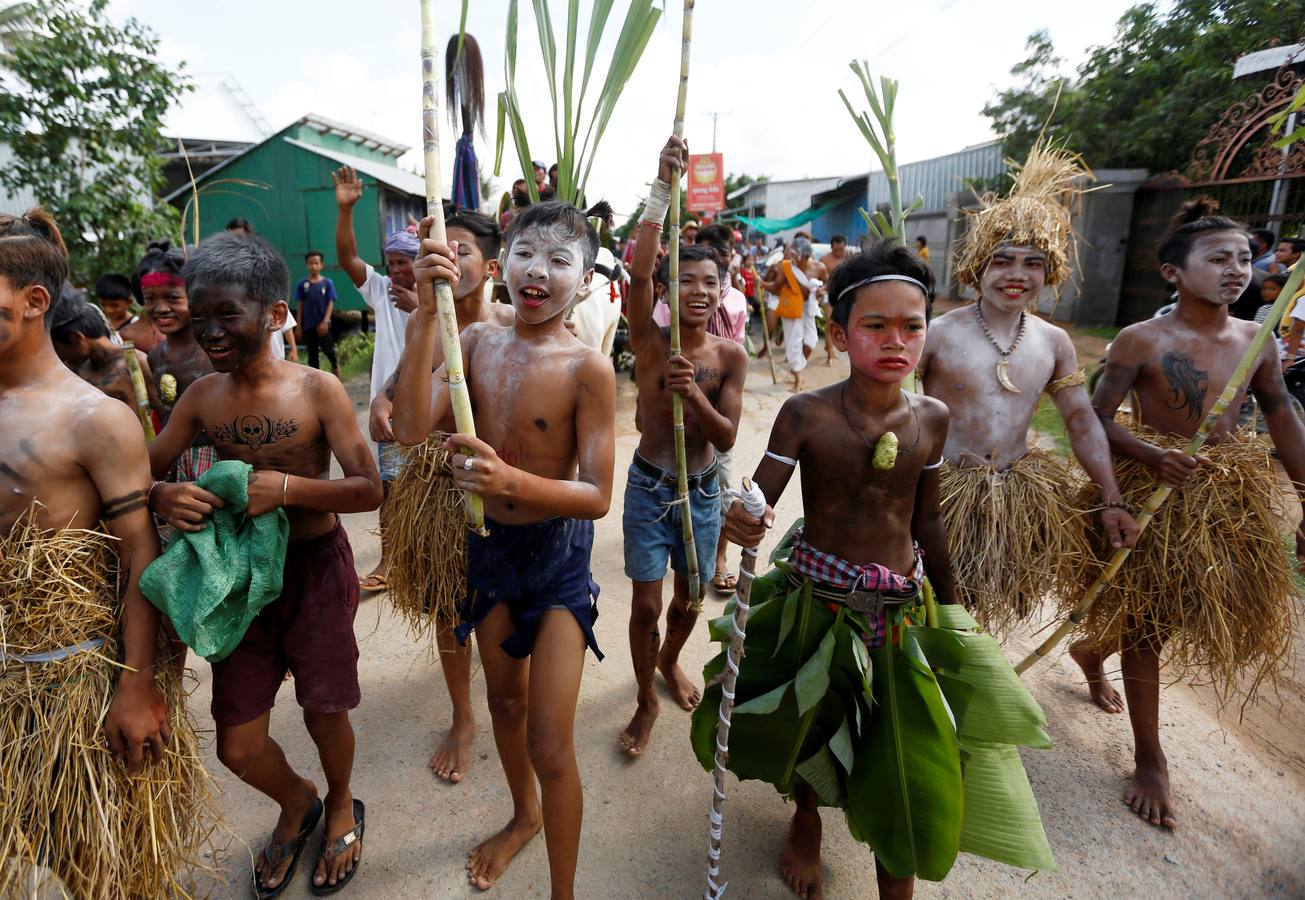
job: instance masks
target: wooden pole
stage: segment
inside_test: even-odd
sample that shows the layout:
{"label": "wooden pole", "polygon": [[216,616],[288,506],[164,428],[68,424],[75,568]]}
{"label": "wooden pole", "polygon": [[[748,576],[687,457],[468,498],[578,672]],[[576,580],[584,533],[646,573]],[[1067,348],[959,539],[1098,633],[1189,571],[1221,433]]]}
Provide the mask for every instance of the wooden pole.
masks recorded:
{"label": "wooden pole", "polygon": [[[423,142],[427,215],[433,218],[430,236],[441,243],[447,241],[442,202],[442,192],[438,134],[438,96],[434,0],[420,0],[421,15],[422,103]],[[437,281],[434,286],[440,333],[457,433],[476,436],[469,394],[465,377],[452,290],[447,281]],[[468,526],[475,531],[485,534],[483,503],[478,495],[468,492],[464,496]],[[419,284],[418,289],[428,303],[430,284]]]}
{"label": "wooden pole", "polygon": [[[1252,372],[1253,367],[1270,335],[1278,325],[1288,303],[1298,289],[1305,274],[1305,266],[1298,265],[1247,349],[1227,385],[1210,410],[1200,428],[1183,450],[1189,455],[1195,455],[1202,447],[1228,407],[1245,386]],[[1131,553],[1131,548],[1120,548],[1113,553],[1102,573],[1089,588],[1065,621],[1040,645],[1015,668],[1021,674],[1050,653],[1086,616],[1104,589],[1109,586]],[[1172,485],[1165,483],[1158,486],[1150,496],[1137,519],[1139,534],[1143,532],[1174,490]]]}
{"label": "wooden pole", "polygon": [[[728,755],[728,742],[739,664],[742,659],[751,592],[758,552],[757,547],[743,548],[725,672],[722,679],[722,698],[719,706],[713,779],[713,798],[709,821],[709,840],[706,900],[717,900],[724,892],[726,885],[715,880],[719,877],[725,793],[725,779]],[[766,505],[765,496],[748,477],[743,477],[740,497],[749,515],[760,518],[764,514]]]}
{"label": "wooden pole", "polygon": [[[683,398],[677,393],[672,395],[674,438],[678,480],[678,498],[682,517],[690,607],[696,613],[702,609],[702,594],[689,500]],[[683,173],[677,173],[671,185],[670,206],[670,220],[668,232],[669,268],[670,354],[675,357],[681,353],[679,295],[680,183]],[[683,137],[690,58],[693,0],[684,0],[681,65],[673,132],[678,137]]]}

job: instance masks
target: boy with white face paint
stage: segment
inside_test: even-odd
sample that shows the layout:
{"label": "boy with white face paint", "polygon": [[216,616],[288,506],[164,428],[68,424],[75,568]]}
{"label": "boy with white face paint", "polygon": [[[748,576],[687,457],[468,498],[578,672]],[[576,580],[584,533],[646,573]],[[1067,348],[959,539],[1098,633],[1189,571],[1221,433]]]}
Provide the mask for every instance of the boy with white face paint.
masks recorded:
{"label": "boy with white face paint", "polygon": [[1084,557],[1088,549],[1085,517],[1068,502],[1077,493],[1077,480],[1065,462],[1030,446],[1028,432],[1044,392],[1051,397],[1063,419],[1072,450],[1100,492],[1100,520],[1113,547],[1133,546],[1138,526],[1122,503],[1105,434],[1093,412],[1073,345],[1066,331],[1037,317],[1032,310],[1043,287],[1061,284],[1069,275],[1070,213],[1062,199],[1073,195],[1075,180],[1085,174],[1073,156],[1035,146],[1009,197],[988,201],[975,216],[957,262],[956,278],[979,293],[975,303],[945,314],[933,324],[921,363],[924,392],[945,402],[953,414],[945,449],[942,495],[959,594],[987,629],[1000,634],[1031,613],[1047,593],[1082,590],[1072,582],[1074,562]]}
{"label": "boy with white face paint", "polygon": [[[586,645],[601,657],[593,633],[598,589],[589,572],[594,520],[605,516],[610,505],[614,460],[615,377],[609,359],[580,343],[565,326],[563,314],[592,275],[599,239],[583,212],[563,202],[533,204],[516,217],[507,236],[506,282],[516,316],[509,327],[480,321],[460,333],[466,378],[479,436],[453,435],[448,442],[456,485],[484,498],[488,536],[468,533],[468,593],[457,634],[462,641],[475,629],[485,673],[496,744],[513,799],[514,812],[506,827],[474,848],[467,863],[469,882],[483,891],[493,885],[523,845],[545,828],[553,897],[572,897],[581,828],[582,796],[572,732]],[[393,431],[401,443],[415,446],[452,413],[444,365],[430,374],[440,333],[433,295],[416,310],[394,397]],[[422,245],[415,269],[418,283],[460,280],[457,247],[429,239],[430,218],[422,222]]]}

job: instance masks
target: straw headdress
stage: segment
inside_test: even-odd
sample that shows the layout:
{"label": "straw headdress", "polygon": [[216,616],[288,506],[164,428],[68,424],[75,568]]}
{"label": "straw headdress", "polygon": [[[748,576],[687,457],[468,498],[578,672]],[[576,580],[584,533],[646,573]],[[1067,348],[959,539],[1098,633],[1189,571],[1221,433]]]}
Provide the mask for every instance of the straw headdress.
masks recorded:
{"label": "straw headdress", "polygon": [[1007,161],[1015,169],[1013,189],[1007,196],[999,198],[991,192],[979,197],[980,209],[969,213],[971,221],[956,258],[955,277],[960,283],[976,287],[994,251],[1002,245],[1031,246],[1047,254],[1046,284],[1053,287],[1062,283],[1069,277],[1073,235],[1071,217],[1076,201],[1085,191],[1083,184],[1093,176],[1079,155],[1049,144],[1041,137],[1035,144],[1023,165]]}

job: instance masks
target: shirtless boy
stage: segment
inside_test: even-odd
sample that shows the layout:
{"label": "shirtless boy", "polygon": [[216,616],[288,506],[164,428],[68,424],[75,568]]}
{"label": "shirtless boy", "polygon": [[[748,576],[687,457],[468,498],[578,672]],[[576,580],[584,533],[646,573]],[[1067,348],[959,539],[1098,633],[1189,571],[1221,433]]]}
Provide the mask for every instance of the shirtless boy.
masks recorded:
{"label": "shirtless boy", "polygon": [[[483,497],[489,536],[468,534],[468,595],[458,636],[462,641],[476,631],[497,748],[513,800],[513,815],[505,827],[473,849],[467,864],[469,883],[484,891],[494,885],[522,846],[544,827],[553,900],[573,898],[583,803],[572,734],[586,646],[599,654],[593,634],[598,589],[590,574],[593,523],[608,512],[613,477],[615,376],[609,359],[580,343],[565,326],[562,315],[591,276],[599,239],[583,212],[561,201],[529,205],[514,219],[507,237],[506,283],[516,315],[511,326],[475,323],[461,333],[465,373],[479,436],[455,435],[449,439],[456,484]],[[424,290],[398,379],[393,416],[394,433],[405,445],[417,445],[452,414],[443,368],[430,375],[439,336],[433,292]],[[456,248],[425,239],[417,268],[419,282],[460,282]]]}
{"label": "shirtless boy", "polygon": [[[1199,428],[1257,332],[1257,325],[1230,317],[1228,307],[1239,298],[1251,278],[1251,252],[1245,227],[1215,213],[1216,206],[1204,200],[1186,205],[1159,250],[1162,276],[1179,291],[1178,305],[1172,313],[1124,328],[1112,344],[1093,403],[1115,452],[1147,465],[1157,478],[1182,489],[1208,460],[1151,444],[1114,421],[1120,403],[1132,393],[1143,425],[1162,434],[1190,438]],[[1091,682],[1104,681],[1103,660],[1112,652],[1120,649],[1126,700],[1135,742],[1135,772],[1124,800],[1138,816],[1156,826],[1176,827],[1177,823],[1158,726],[1160,652],[1165,643],[1200,640],[1192,631],[1211,618],[1232,628],[1216,637],[1221,646],[1241,646],[1239,631],[1255,627],[1250,618],[1274,618],[1290,630],[1284,611],[1297,602],[1294,592],[1264,600],[1276,614],[1254,610],[1224,610],[1209,619],[1192,613],[1185,622],[1146,622],[1113,646],[1077,644],[1074,655]],[[1305,487],[1305,429],[1291,410],[1275,342],[1268,341],[1254,366],[1249,384],[1267,424],[1280,461],[1299,492]],[[1200,576],[1226,581],[1246,594],[1258,594],[1262,573],[1234,569]],[[1232,401],[1214,431],[1215,439],[1232,440],[1245,390]],[[1134,622],[1128,597],[1107,593],[1097,604],[1118,612],[1106,614]],[[1278,522],[1263,522],[1253,539],[1279,545]],[[1208,521],[1212,541],[1223,543],[1243,537],[1223,534],[1223,519]],[[1186,608],[1215,603],[1218,594],[1182,598]],[[1221,477],[1234,497],[1243,472],[1231,471]],[[1162,507],[1144,541],[1164,525]],[[1185,555],[1178,552],[1165,567],[1182,567]],[[1163,584],[1146,585],[1159,593],[1172,589]],[[1119,696],[1110,689],[1114,710],[1118,711]],[[1239,555],[1229,549],[1225,558],[1237,562]],[[1305,550],[1298,539],[1297,555],[1305,560]],[[1214,457],[1219,448],[1212,442],[1207,452]],[[1274,554],[1281,566],[1288,566],[1285,557]],[[1289,572],[1280,583],[1293,584]]]}
{"label": "shirtless boy", "polygon": [[[657,178],[641,219],[633,262],[627,316],[636,364],[641,441],[629,469],[623,516],[625,573],[634,582],[629,634],[637,686],[637,710],[618,741],[628,755],[637,756],[645,750],[660,707],[653,680],[659,669],[681,709],[693,710],[702,694],[679,666],[679,655],[696,622],[698,602],[714,574],[721,516],[716,451],[728,452],[735,442],[747,365],[746,353],[738,343],[708,333],[707,326],[718,305],[727,269],[709,245],[682,245],[679,251],[680,356],[670,357],[669,335],[653,321],[655,247],[667,207],[671,180],[687,169],[687,144],[672,136],[660,154]],[[682,508],[674,505],[679,495],[672,414],[673,393],[683,397],[690,511],[699,567],[698,597],[691,597],[686,572]],[[661,640],[662,584],[669,560],[675,575],[665,641]],[[668,291],[669,258],[657,270],[658,289]]]}
{"label": "shirtless boy", "polygon": [[[1026,184],[1017,178],[1012,194],[982,209],[975,218],[1010,216],[1016,227],[1000,233],[979,221],[972,227],[957,264],[957,277],[979,293],[975,303],[949,312],[933,323],[920,365],[925,393],[942,400],[951,411],[951,426],[944,452],[943,497],[958,495],[968,479],[1027,502],[1027,508],[1014,512],[1000,502],[983,505],[984,520],[963,522],[951,501],[943,501],[960,597],[988,629],[999,634],[1061,586],[1048,576],[1069,562],[1056,552],[1075,536],[1086,552],[1083,518],[1065,505],[1078,491],[1066,464],[1029,446],[1028,432],[1044,392],[1051,397],[1063,421],[1072,450],[1100,492],[1100,520],[1113,547],[1133,546],[1138,526],[1122,503],[1105,435],[1092,409],[1069,334],[1031,311],[1045,285],[1060,285],[1068,276],[1069,229],[1047,230],[1043,224],[1058,214],[1068,222],[1069,212],[1054,200],[1045,200],[1047,215],[1019,219]],[[1031,481],[1026,490],[1015,490],[1017,478]],[[1025,567],[1012,563],[1013,558],[1038,561]]]}
{"label": "shirtless boy", "polygon": [[[516,317],[512,305],[489,302],[485,296],[485,287],[497,270],[501,234],[493,219],[474,211],[461,209],[448,205],[446,209],[446,230],[449,241],[457,244],[460,278],[452,287],[459,333],[476,323],[510,326]],[[452,783],[461,782],[472,759],[470,751],[476,733],[474,715],[470,698],[471,643],[461,644],[453,633],[451,622],[436,630],[436,641],[442,669],[452,705],[452,726],[429,760],[429,766],[439,778]],[[397,368],[373,399],[370,411],[372,433],[392,435],[392,416],[398,373]],[[452,433],[456,429],[451,415],[436,424],[433,430]],[[433,349],[433,368],[443,365],[443,347],[438,342]],[[416,319],[410,317],[407,328],[409,340],[416,327]]]}
{"label": "shirtless boy", "polygon": [[[418,246],[417,237],[405,230],[393,233],[385,240],[384,249],[387,275],[380,274],[359,255],[353,225],[353,207],[363,195],[364,185],[353,168],[342,166],[332,174],[338,210],[335,236],[337,260],[375,315],[375,346],[371,371],[370,390],[374,399],[397,366],[403,353],[408,316],[416,307],[413,266]],[[402,461],[401,452],[388,425],[372,417],[370,438],[377,443],[377,453],[381,478],[387,497],[391,482],[398,476]],[[360,579],[360,588],[371,593],[385,590],[389,560],[386,545],[382,540],[380,559],[372,571]],[[388,504],[383,502],[380,511],[382,534],[388,521]]]}
{"label": "shirtless boy", "polygon": [[50,310],[67,276],[67,257],[61,235],[50,215],[37,207],[23,216],[0,215],[0,420],[7,425],[0,429],[0,530],[7,535],[35,502],[41,529],[97,529],[101,521],[117,541],[124,613],[122,671],[103,726],[111,749],[136,773],[147,759],[161,762],[169,736],[168,709],[155,689],[155,661],[160,615],[139,591],[139,575],[158,554],[158,541],[144,501],[150,486],[148,459],[140,425],[130,410],[76,376],[58,359],[48,333]]}
{"label": "shirtless boy", "polygon": [[[270,338],[278,334],[288,313],[289,272],[280,255],[260,237],[223,232],[207,239],[193,252],[183,268],[194,338],[211,360],[217,373],[199,380],[179,399],[163,432],[149,448],[155,477],[164,475],[202,429],[211,434],[219,457],[250,463],[248,515],[257,516],[284,507],[291,523],[282,594],[258,614],[234,652],[213,666],[213,703],[218,757],[234,774],[276,802],[281,812],[270,841],[258,855],[252,882],[258,897],[277,891],[291,878],[307,838],[324,812],[316,785],[292,770],[279,745],[268,734],[270,711],[287,671],[291,672],[307,730],[316,745],[327,782],[323,841],[313,878],[314,888],[340,887],[351,879],[361,857],[365,806],[350,793],[355,741],[348,713],[360,700],[353,621],[359,597],[351,549],[337,514],[375,510],[381,499],[379,476],[343,385],[330,374],[272,357]],[[154,485],[151,503],[176,529],[200,531],[221,499],[191,483]],[[330,479],[330,457],[337,459],[344,477]]]}
{"label": "shirtless boy", "polygon": [[[194,337],[191,326],[188,294],[182,271],[186,255],[165,241],[151,243],[136,270],[133,281],[134,289],[155,327],[165,338],[148,355],[148,362],[160,400],[158,411],[161,423],[166,426],[175,403],[196,380],[214,371],[214,367]],[[216,458],[209,435],[201,430],[167,475],[168,481],[195,481],[211,467]],[[172,532],[164,532],[165,545]]]}
{"label": "shirtless boy", "polygon": [[[773,509],[800,464],[804,527],[795,535],[791,561],[797,576],[832,594],[845,595],[871,573],[881,573],[886,588],[918,591],[922,574],[927,574],[941,603],[955,602],[946,539],[940,514],[937,464],[947,436],[949,412],[938,400],[902,392],[901,383],[915,368],[925,345],[927,303],[933,278],[919,260],[899,245],[884,243],[841,266],[832,281],[834,346],[848,354],[852,369],[848,380],[789,398],[777,415],[766,452],[753,477],[770,504],[761,520],[748,515],[739,501],[731,507],[724,525],[732,541],[748,548],[759,545],[773,519]],[[816,792],[799,778],[790,779],[796,808],[780,860],[780,874],[799,898],[821,897],[821,823]],[[765,629],[749,624],[740,684],[749,681],[749,666],[774,666],[778,647],[759,646]],[[871,463],[877,441],[888,430],[899,435],[900,447],[893,469],[882,472]],[[910,897],[914,878],[895,878],[876,860],[880,896]],[[872,648],[884,644],[886,623],[867,613],[870,634],[855,636]],[[708,703],[695,716],[695,725],[709,717],[713,726],[718,711]],[[775,736],[775,746],[791,747],[795,737],[786,732]],[[825,608],[824,596],[813,603],[813,613]],[[740,777],[759,777],[737,770]]]}
{"label": "shirtless boy", "polygon": [[94,286],[94,294],[110,325],[125,341],[132,342],[138,349],[147,354],[164,339],[150,321],[132,313],[131,308],[133,297],[131,280],[122,274],[108,273],[98,278]]}
{"label": "shirtless boy", "polygon": [[[847,258],[847,244],[845,236],[841,234],[836,234],[830,238],[830,252],[819,259],[819,264],[825,268],[826,278]],[[832,330],[826,326],[825,336],[826,366],[832,366],[833,362],[834,346],[832,340]],[[826,323],[830,321],[832,313],[832,305],[827,295],[822,298],[821,307]]]}
{"label": "shirtless boy", "polygon": [[[80,377],[106,394],[127,404],[134,412],[138,407],[138,401],[124,354],[125,349],[113,342],[103,316],[90,304],[75,298],[57,299],[50,318],[52,343],[60,359]],[[133,349],[142,372],[151,410],[158,407],[159,399],[145,353],[138,349]]]}

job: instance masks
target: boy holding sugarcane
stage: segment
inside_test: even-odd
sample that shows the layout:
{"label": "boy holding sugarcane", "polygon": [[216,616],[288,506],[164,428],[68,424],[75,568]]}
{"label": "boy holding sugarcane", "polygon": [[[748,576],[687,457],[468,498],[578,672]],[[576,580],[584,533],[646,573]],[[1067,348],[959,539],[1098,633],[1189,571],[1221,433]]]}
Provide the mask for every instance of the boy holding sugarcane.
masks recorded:
{"label": "boy holding sugarcane", "polygon": [[[1245,227],[1216,213],[1217,205],[1207,197],[1183,207],[1159,249],[1162,276],[1179,292],[1174,312],[1125,328],[1113,342],[1093,401],[1113,450],[1120,458],[1119,479],[1125,502],[1140,503],[1155,488],[1157,478],[1179,488],[1138,540],[1138,548],[1092,608],[1073,654],[1091,683],[1104,683],[1104,657],[1120,651],[1127,704],[1135,740],[1135,771],[1124,800],[1138,816],[1156,826],[1176,827],[1177,822],[1158,725],[1160,651],[1183,673],[1199,669],[1225,698],[1237,690],[1237,677],[1249,674],[1250,689],[1275,678],[1290,657],[1296,588],[1280,534],[1275,469],[1266,446],[1236,434],[1238,412],[1247,394],[1245,383],[1214,429],[1212,441],[1199,457],[1177,449],[1196,433],[1257,333],[1256,325],[1230,317],[1229,309],[1250,282],[1252,256]],[[1284,468],[1300,492],[1305,486],[1305,428],[1291,410],[1275,342],[1268,341],[1249,373],[1249,390],[1255,395]],[[1114,419],[1121,402],[1131,394],[1140,428],[1132,431]],[[1119,711],[1120,697],[1107,685],[1113,712]],[[1297,557],[1305,556],[1298,536]]]}
{"label": "boy holding sugarcane", "polygon": [[[880,897],[910,897],[915,876],[937,881],[946,876],[960,849],[1031,869],[1050,866],[1050,857],[1024,773],[1009,743],[1047,745],[1039,712],[991,637],[973,632],[974,623],[957,604],[939,501],[939,474],[950,416],[944,403],[900,388],[923,354],[933,276],[922,259],[890,239],[839,265],[829,284],[835,347],[849,356],[851,375],[843,382],[792,397],[780,410],[754,481],[773,506],[800,465],[804,517],[775,551],[784,562],[754,582],[728,738],[728,766],[739,778],[767,781],[797,804],[780,860],[780,875],[799,898],[822,896],[820,805],[842,808],[855,838],[874,850]],[[702,766],[711,769],[717,749],[717,720],[726,660],[723,652],[707,665],[708,694],[693,718],[693,746]],[[773,522],[773,509],[756,518],[735,502],[724,527],[734,543],[756,548]],[[972,805],[962,783],[964,778],[1003,786]],[[975,835],[1002,835],[990,844],[968,839],[961,829],[962,810]],[[723,619],[713,623],[713,636],[728,641],[730,624]],[[1004,708],[999,726],[992,719],[993,702]],[[993,690],[994,680],[1004,681],[1007,693]],[[969,682],[958,697],[956,679]]]}
{"label": "boy holding sugarcane", "polygon": [[[740,344],[709,333],[707,327],[719,303],[728,270],[714,249],[701,244],[678,247],[681,355],[669,358],[670,337],[654,320],[654,268],[659,235],[669,202],[671,181],[687,168],[687,143],[673,135],[660,153],[657,178],[641,219],[632,268],[627,314],[632,348],[635,353],[641,440],[629,470],[623,520],[626,575],[634,582],[629,635],[638,690],[636,714],[618,739],[624,752],[635,757],[644,751],[661,706],[654,688],[654,672],[661,671],[677,704],[687,711],[697,706],[702,694],[678,665],[679,654],[694,625],[705,584],[713,579],[721,517],[716,452],[728,452],[735,442],[748,357]],[[684,398],[685,450],[689,489],[688,510],[679,505],[672,412],[673,393]],[[686,574],[683,515],[690,514],[699,566],[699,593],[691,597]],[[664,643],[661,638],[662,584],[669,560],[676,574]],[[668,290],[669,259],[657,268],[658,288]]]}
{"label": "boy holding sugarcane", "polygon": [[[505,279],[516,315],[511,326],[475,323],[460,333],[466,381],[478,415],[478,437],[454,435],[447,442],[457,485],[484,498],[488,535],[468,533],[467,591],[458,638],[477,632],[497,748],[513,800],[513,815],[503,829],[474,848],[467,863],[469,883],[483,890],[494,886],[521,847],[544,827],[554,898],[571,898],[579,848],[583,799],[573,740],[573,724],[586,646],[599,655],[593,632],[598,588],[589,574],[594,525],[609,509],[614,461],[615,376],[609,359],[580,343],[566,327],[563,315],[592,274],[599,238],[582,211],[560,201],[529,205],[514,219],[508,234]],[[404,445],[420,444],[452,411],[445,365],[430,374],[440,334],[433,291],[422,296],[400,370],[393,408],[393,432]],[[415,270],[418,282],[461,281],[456,248],[424,237]],[[433,220],[422,222],[423,237]]]}
{"label": "boy holding sugarcane", "polygon": [[[81,298],[64,296],[56,300],[51,315],[51,338],[56,352],[64,363],[82,378],[109,396],[122,401],[134,410],[138,409],[138,400],[126,358],[127,348],[113,342],[105,316]],[[150,371],[146,354],[136,347],[130,351],[135,355],[143,377],[150,409],[157,408],[159,401],[157,390]]]}

